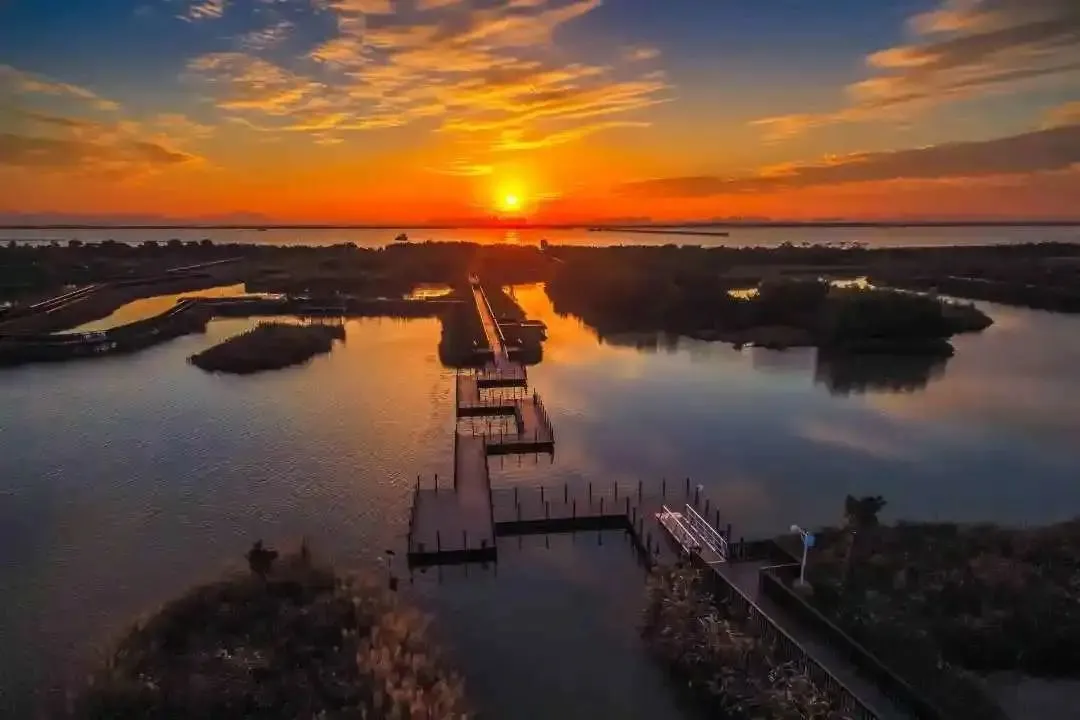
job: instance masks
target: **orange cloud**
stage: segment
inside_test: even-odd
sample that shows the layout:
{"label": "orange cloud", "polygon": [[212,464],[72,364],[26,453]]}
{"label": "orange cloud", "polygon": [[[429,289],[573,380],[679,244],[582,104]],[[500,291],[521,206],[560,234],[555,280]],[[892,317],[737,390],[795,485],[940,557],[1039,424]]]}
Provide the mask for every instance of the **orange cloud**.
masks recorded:
{"label": "orange cloud", "polygon": [[811,164],[786,164],[780,168],[742,177],[695,176],[653,179],[624,185],[623,191],[632,195],[666,197],[692,197],[798,189],[811,187],[893,180],[931,180],[1019,175],[1067,170],[1080,161],[1080,123],[986,141],[949,143],[921,148],[833,157]]}
{"label": "orange cloud", "polygon": [[825,124],[890,119],[924,107],[998,91],[1013,91],[1033,83],[1076,84],[1080,79],[1080,13],[1069,0],[999,0],[991,4],[980,0],[945,0],[939,9],[913,17],[908,23],[914,35],[910,43],[871,53],[866,60],[874,74],[847,87],[850,103],[836,111],[814,115],[804,114],[785,115],[757,120],[756,125],[765,128],[771,139],[782,139]]}
{"label": "orange cloud", "polygon": [[318,6],[335,17],[337,32],[297,60],[310,60],[303,73],[251,53],[228,52],[205,55],[188,63],[191,76],[206,81],[218,108],[231,115],[243,115],[252,126],[264,131],[295,131],[325,134],[395,127],[430,118],[441,119],[440,130],[470,134],[469,138],[446,137],[443,142],[457,144],[486,143],[488,152],[526,151],[569,142],[609,128],[643,126],[645,121],[617,119],[598,122],[594,118],[636,112],[663,101],[667,85],[659,74],[627,78],[609,66],[569,64],[536,48],[550,45],[558,28],[597,9],[601,0],[574,0],[553,6],[536,0],[507,0],[480,8],[463,2],[420,2],[418,15],[403,15],[381,0],[322,0]]}
{"label": "orange cloud", "polygon": [[1045,121],[1044,126],[1049,128],[1080,124],[1080,101],[1069,102],[1053,109],[1047,114]]}

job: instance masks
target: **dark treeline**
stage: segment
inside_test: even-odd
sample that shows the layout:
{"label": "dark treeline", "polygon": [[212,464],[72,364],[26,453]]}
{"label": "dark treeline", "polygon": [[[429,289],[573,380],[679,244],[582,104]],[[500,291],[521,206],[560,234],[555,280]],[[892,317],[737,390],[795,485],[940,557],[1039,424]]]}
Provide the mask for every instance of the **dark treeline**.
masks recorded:
{"label": "dark treeline", "polygon": [[722,279],[702,267],[659,268],[642,264],[565,263],[547,286],[557,312],[578,316],[602,334],[629,332],[660,332],[770,346],[815,345],[841,352],[876,352],[948,355],[952,352],[947,339],[958,332],[984,329],[991,320],[973,308],[949,305],[929,297],[882,290],[838,289],[821,280],[773,279],[761,282],[754,297],[733,297]]}
{"label": "dark treeline", "polygon": [[477,272],[498,285],[545,280],[550,262],[537,248],[518,246],[488,246],[469,243],[398,244],[376,249],[360,248],[350,243],[322,247],[239,244],[216,244],[208,240],[183,242],[175,240],[164,243],[149,242],[137,245],[113,242],[84,244],[74,241],[67,245],[14,245],[0,246],[0,299],[30,301],[61,292],[66,286],[115,281],[159,274],[168,269],[236,257],[235,280],[247,283],[252,291],[316,294],[346,293],[361,296],[400,296],[419,283],[458,283],[470,272]]}

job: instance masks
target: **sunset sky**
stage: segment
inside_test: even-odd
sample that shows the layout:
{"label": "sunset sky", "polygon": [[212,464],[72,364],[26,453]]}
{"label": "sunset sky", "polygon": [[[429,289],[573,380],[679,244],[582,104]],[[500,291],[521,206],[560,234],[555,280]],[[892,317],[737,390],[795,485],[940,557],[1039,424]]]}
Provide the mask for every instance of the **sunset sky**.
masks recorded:
{"label": "sunset sky", "polygon": [[1075,0],[93,0],[0,0],[0,220],[17,214],[102,217],[234,218],[250,214],[281,222],[422,222],[465,217],[523,217],[535,223],[649,216],[658,220],[723,217],[822,218],[1080,218],[1080,4]]}

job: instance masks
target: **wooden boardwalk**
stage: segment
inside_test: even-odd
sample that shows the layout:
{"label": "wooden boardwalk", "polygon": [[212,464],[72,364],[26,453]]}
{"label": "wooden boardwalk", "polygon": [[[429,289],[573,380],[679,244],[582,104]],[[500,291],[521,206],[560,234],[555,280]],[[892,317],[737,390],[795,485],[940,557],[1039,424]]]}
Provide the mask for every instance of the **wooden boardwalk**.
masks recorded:
{"label": "wooden boardwalk", "polygon": [[[412,564],[423,565],[498,560],[494,545],[496,538],[520,535],[617,529],[626,530],[645,562],[671,565],[687,556],[657,519],[663,509],[688,514],[693,508],[731,545],[728,558],[703,543],[693,560],[707,572],[714,573],[729,596],[733,593],[742,600],[735,606],[743,608],[751,631],[774,643],[796,663],[855,720],[900,720],[913,717],[887,696],[815,628],[806,626],[761,592],[760,572],[774,563],[756,558],[746,551],[746,544],[734,541],[730,525],[720,528],[720,511],[688,480],[651,486],[600,483],[521,488],[490,489],[492,540],[484,544],[462,545],[462,538],[443,543],[441,552],[409,556]],[[418,491],[421,504],[427,502],[426,496],[442,498],[450,494],[445,490]]]}
{"label": "wooden boardwalk", "polygon": [[[802,623],[762,591],[763,569],[770,564],[750,555],[744,542],[734,543],[730,524],[721,530],[720,511],[689,479],[655,486],[581,483],[562,486],[491,488],[487,457],[494,454],[554,451],[554,431],[538,395],[507,397],[493,389],[527,387],[524,367],[509,360],[501,332],[477,278],[469,278],[493,360],[475,374],[459,374],[456,379],[456,415],[473,423],[468,431],[454,430],[454,487],[416,488],[409,522],[408,559],[410,566],[497,561],[497,538],[502,536],[611,529],[625,529],[646,563],[670,564],[688,558],[699,565],[739,615],[744,616],[747,629],[769,643],[774,651],[795,664],[852,720],[899,720],[910,717],[858,670],[857,666],[816,628]],[[499,417],[485,432],[478,432],[473,417]],[[682,546],[660,521],[662,515],[681,540]]]}
{"label": "wooden boardwalk", "polygon": [[502,334],[478,279],[470,277],[474,300],[494,360],[474,373],[460,373],[455,377],[456,417],[461,418],[497,417],[507,421],[488,425],[485,432],[472,423],[469,427],[454,429],[454,479],[452,488],[423,488],[417,485],[409,523],[408,554],[410,563],[447,563],[493,559],[495,551],[495,529],[488,461],[488,455],[549,452],[554,451],[554,431],[539,395],[525,396],[517,389],[527,387],[527,376],[523,365],[509,360]]}

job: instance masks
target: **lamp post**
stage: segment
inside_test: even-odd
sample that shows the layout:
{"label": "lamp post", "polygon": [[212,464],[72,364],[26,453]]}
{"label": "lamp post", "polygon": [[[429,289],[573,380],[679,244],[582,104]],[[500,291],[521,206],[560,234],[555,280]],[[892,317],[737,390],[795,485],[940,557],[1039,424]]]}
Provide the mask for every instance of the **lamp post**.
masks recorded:
{"label": "lamp post", "polygon": [[801,528],[800,526],[793,524],[790,528],[791,532],[799,534],[801,538],[803,547],[800,575],[797,585],[801,587],[806,586],[806,571],[808,551],[815,543],[815,537],[812,533]]}

